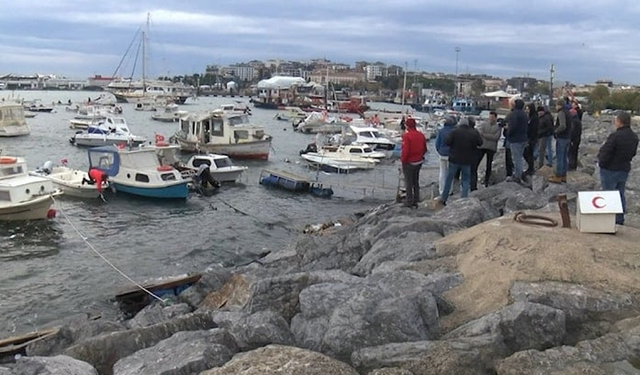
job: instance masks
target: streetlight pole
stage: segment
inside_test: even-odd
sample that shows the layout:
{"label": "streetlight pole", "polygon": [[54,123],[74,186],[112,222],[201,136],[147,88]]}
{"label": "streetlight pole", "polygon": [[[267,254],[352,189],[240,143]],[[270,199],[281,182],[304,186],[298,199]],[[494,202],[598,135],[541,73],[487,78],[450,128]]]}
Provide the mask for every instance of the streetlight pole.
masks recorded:
{"label": "streetlight pole", "polygon": [[458,95],[458,60],[461,49],[460,47],[455,47],[456,57],[455,76],[455,88],[454,93],[456,98]]}
{"label": "streetlight pole", "polygon": [[553,105],[552,104],[553,98],[553,82],[555,74],[555,69],[554,64],[551,64],[550,71],[550,93],[549,106]]}

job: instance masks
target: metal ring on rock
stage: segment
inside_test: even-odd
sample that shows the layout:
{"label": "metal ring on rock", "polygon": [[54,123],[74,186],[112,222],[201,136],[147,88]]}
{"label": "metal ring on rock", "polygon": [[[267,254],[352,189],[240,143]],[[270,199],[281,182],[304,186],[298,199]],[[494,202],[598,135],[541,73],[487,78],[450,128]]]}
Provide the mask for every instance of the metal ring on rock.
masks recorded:
{"label": "metal ring on rock", "polygon": [[522,211],[515,212],[514,219],[515,221],[520,223],[552,227],[558,226],[558,221],[552,218],[540,215],[535,215],[527,214]]}

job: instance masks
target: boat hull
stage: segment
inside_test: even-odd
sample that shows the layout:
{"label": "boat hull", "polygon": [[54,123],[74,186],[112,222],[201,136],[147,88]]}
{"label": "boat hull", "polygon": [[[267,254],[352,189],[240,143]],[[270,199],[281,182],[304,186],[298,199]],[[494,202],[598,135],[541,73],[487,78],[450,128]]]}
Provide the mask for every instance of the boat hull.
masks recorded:
{"label": "boat hull", "polygon": [[268,160],[271,144],[271,138],[253,142],[247,142],[232,144],[211,144],[187,141],[189,140],[178,137],[177,139],[181,150],[191,152],[195,152],[198,150],[201,152],[227,155],[230,157],[240,159],[249,159]]}
{"label": "boat hull", "polygon": [[114,181],[113,185],[116,191],[139,196],[151,198],[170,199],[186,199],[189,193],[188,181],[182,181],[176,184],[164,186],[150,187],[137,186],[120,183]]}
{"label": "boat hull", "polygon": [[233,170],[227,171],[216,170],[210,171],[211,174],[213,178],[220,182],[235,182],[241,176],[245,169],[237,169]]}
{"label": "boat hull", "polygon": [[[99,198],[100,194],[95,185],[83,184],[83,179],[90,180],[87,172],[66,167],[57,167],[49,174],[47,174],[36,171],[37,172],[30,172],[30,175],[39,176],[48,179],[59,189],[64,193],[63,197],[71,197],[85,199],[92,199]],[[108,182],[103,185],[103,190],[108,188]]]}
{"label": "boat hull", "polygon": [[53,204],[52,195],[47,195],[45,196],[41,196],[26,202],[9,206],[0,207],[0,221],[10,221],[33,220],[47,219]]}
{"label": "boat hull", "polygon": [[30,129],[28,125],[22,125],[18,126],[8,125],[10,126],[6,126],[0,127],[0,137],[14,137],[28,135],[30,134]]}
{"label": "boat hull", "polygon": [[146,140],[142,139],[134,139],[132,142],[130,139],[122,138],[96,137],[88,137],[74,136],[70,141],[77,146],[90,147],[95,147],[104,146],[123,143],[132,143],[133,146],[137,146],[146,142]]}

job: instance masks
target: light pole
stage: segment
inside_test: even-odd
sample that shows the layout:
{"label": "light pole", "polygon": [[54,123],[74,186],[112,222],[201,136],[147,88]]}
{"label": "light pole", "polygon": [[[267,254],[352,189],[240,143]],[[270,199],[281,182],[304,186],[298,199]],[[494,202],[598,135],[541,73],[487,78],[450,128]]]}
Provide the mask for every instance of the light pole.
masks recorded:
{"label": "light pole", "polygon": [[458,60],[461,49],[460,47],[455,47],[456,57],[455,76],[455,88],[454,93],[456,98],[458,95]]}
{"label": "light pole", "polygon": [[550,85],[549,106],[553,105],[552,104],[553,98],[553,82],[555,75],[555,69],[554,64],[551,64],[550,71]]}

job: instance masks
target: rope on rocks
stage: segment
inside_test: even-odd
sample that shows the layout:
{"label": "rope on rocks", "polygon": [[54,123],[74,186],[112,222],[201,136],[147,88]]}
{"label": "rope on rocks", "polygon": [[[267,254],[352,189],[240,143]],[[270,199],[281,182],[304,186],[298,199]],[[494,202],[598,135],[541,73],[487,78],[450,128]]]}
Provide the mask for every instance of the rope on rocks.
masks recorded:
{"label": "rope on rocks", "polygon": [[522,211],[517,211],[514,216],[514,221],[525,224],[545,226],[548,227],[554,227],[558,226],[558,221],[552,218],[540,215],[527,214]]}
{"label": "rope on rocks", "polygon": [[116,266],[97,250],[94,245],[89,242],[87,236],[83,235],[82,233],[74,224],[70,219],[59,203],[52,197],[52,199],[66,220],[81,238],[93,252],[112,268],[118,273],[138,288],[146,293],[151,297],[159,301],[160,303],[165,304],[164,300],[127,275]]}

